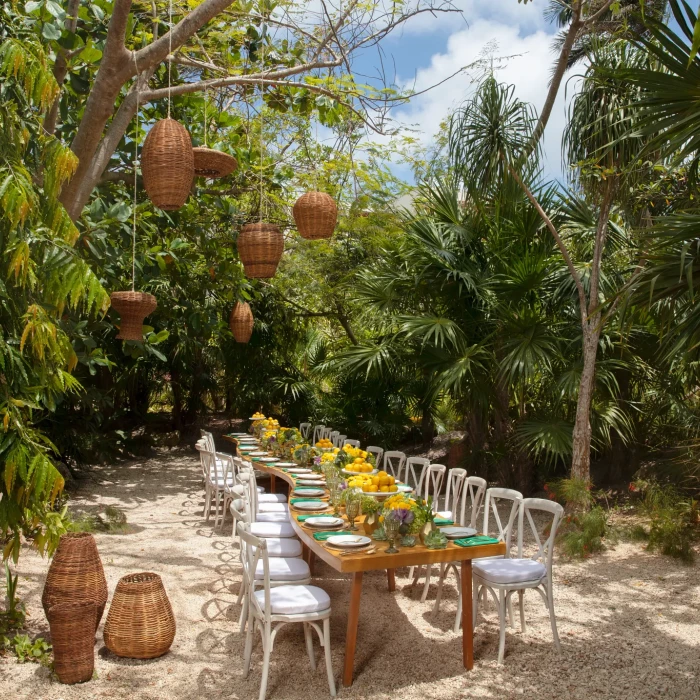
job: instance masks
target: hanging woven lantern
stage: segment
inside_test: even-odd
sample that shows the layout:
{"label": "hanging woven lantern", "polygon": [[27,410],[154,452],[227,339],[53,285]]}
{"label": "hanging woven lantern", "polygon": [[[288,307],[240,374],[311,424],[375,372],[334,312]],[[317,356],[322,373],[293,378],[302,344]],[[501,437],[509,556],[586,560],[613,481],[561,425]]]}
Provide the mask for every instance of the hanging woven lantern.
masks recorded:
{"label": "hanging woven lantern", "polygon": [[241,343],[247,343],[250,339],[253,330],[254,318],[252,312],[248,303],[244,302],[237,302],[231,311],[229,325],[236,342]]}
{"label": "hanging woven lantern", "polygon": [[238,166],[237,160],[232,156],[226,153],[216,150],[203,147],[193,148],[194,164],[194,172],[196,176],[208,178],[221,178],[226,176],[233,172]]}
{"label": "hanging woven lantern", "polygon": [[194,174],[194,158],[190,135],[184,127],[175,120],[168,118],[157,122],[149,132],[143,146],[141,160],[144,187],[152,203],[159,208],[165,210],[176,210],[183,206],[191,190]]}
{"label": "hanging woven lantern", "polygon": [[157,308],[157,299],[149,293],[130,291],[122,291],[120,292],[113,292],[110,296],[112,307],[121,315],[121,321],[119,333],[116,339],[141,341],[143,337],[143,320]]}
{"label": "hanging woven lantern", "polygon": [[326,193],[315,191],[309,191],[301,196],[294,205],[293,214],[296,225],[302,238],[310,240],[327,239],[331,237],[337,221],[337,206],[333,199]]}
{"label": "hanging woven lantern", "polygon": [[274,276],[284,249],[284,238],[278,227],[265,223],[255,223],[243,226],[238,238],[237,245],[240,258],[247,278],[269,278]]}

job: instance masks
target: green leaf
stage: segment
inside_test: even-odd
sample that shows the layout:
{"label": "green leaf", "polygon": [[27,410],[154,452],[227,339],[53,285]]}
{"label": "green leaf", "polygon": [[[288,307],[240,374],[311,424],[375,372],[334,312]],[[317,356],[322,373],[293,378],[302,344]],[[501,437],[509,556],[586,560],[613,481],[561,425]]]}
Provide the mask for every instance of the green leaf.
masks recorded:
{"label": "green leaf", "polygon": [[31,0],[26,3],[24,7],[25,11],[29,14],[42,7],[44,3],[43,0]]}
{"label": "green leaf", "polygon": [[50,41],[60,39],[62,33],[62,29],[57,25],[53,23],[45,24],[42,30],[42,34],[44,38]]}
{"label": "green leaf", "polygon": [[693,38],[687,66],[688,70],[690,68],[697,54],[700,49],[700,15],[696,20],[693,31]]}

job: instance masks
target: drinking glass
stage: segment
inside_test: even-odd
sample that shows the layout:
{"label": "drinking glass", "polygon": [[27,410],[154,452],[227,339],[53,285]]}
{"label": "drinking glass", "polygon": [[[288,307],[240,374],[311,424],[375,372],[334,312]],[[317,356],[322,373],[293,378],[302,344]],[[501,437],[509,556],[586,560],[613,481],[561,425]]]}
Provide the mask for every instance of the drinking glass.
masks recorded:
{"label": "drinking glass", "polygon": [[350,492],[346,497],[346,513],[349,523],[349,531],[357,531],[358,529],[354,522],[360,512],[360,498],[356,492]]}
{"label": "drinking glass", "polygon": [[399,553],[397,552],[399,551],[395,546],[396,541],[399,534],[400,522],[396,519],[392,517],[385,517],[384,522],[384,527],[387,538],[389,542],[389,547],[386,551],[387,554]]}

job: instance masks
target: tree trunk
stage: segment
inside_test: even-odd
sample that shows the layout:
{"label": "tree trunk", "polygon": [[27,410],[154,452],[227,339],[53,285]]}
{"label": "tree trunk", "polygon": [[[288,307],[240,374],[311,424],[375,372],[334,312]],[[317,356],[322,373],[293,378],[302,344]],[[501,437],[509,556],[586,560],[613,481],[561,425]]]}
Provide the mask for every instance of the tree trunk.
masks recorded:
{"label": "tree trunk", "polygon": [[583,369],[580,381],[573,436],[571,478],[590,481],[591,428],[590,419],[590,414],[594,389],[596,361],[600,331],[597,327],[598,316],[591,320],[589,330],[584,331],[583,346]]}

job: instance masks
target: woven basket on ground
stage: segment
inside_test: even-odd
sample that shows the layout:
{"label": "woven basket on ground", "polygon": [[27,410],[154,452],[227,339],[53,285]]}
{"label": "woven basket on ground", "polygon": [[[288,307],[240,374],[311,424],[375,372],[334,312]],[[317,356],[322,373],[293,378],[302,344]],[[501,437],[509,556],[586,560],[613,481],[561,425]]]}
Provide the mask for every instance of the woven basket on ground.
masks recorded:
{"label": "woven basket on ground", "polygon": [[153,295],[144,292],[126,291],[120,292],[113,292],[110,296],[112,307],[120,314],[121,320],[117,339],[130,340],[143,340],[143,320],[157,308],[157,300]]}
{"label": "woven basket on ground", "polygon": [[237,245],[240,258],[243,264],[246,277],[251,278],[269,278],[274,276],[284,249],[284,238],[278,227],[264,223],[255,223],[243,226],[238,238]]}
{"label": "woven basket on ground", "polygon": [[226,153],[216,150],[203,147],[198,147],[193,149],[194,163],[194,172],[196,176],[211,178],[221,178],[227,176],[237,168],[238,164],[236,159],[232,156]]}
{"label": "woven basket on ground", "polygon": [[83,601],[81,602],[67,602],[54,605],[50,608],[47,616],[49,621],[54,658],[53,668],[60,681],[66,685],[91,680],[94,670],[94,656],[96,607],[93,602]]}
{"label": "woven basket on ground", "polygon": [[162,210],[176,210],[183,206],[191,190],[194,174],[194,157],[190,136],[185,127],[175,120],[169,118],[158,121],[149,132],[143,145],[141,160],[144,187],[153,204]]}
{"label": "woven basket on ground", "polygon": [[302,237],[309,240],[326,239],[331,237],[337,221],[337,207],[335,201],[326,193],[315,191],[309,191],[300,197],[294,205],[293,210],[294,219],[299,232]]}
{"label": "woven basket on ground", "polygon": [[121,578],[116,588],[109,610],[104,629],[104,641],[108,649],[118,656],[142,659],[154,658],[165,654],[169,649],[174,639],[176,626],[172,609],[160,577],[154,573],[145,572],[127,575]]}
{"label": "woven basket on ground", "polygon": [[244,302],[237,302],[231,311],[229,324],[233,335],[235,339],[238,343],[246,343],[249,341],[253,331],[254,319],[252,312],[248,303]]}
{"label": "woven basket on ground", "polygon": [[94,618],[93,636],[100,622],[108,596],[106,579],[94,538],[90,533],[69,533],[62,536],[48,572],[42,596],[42,604],[48,619],[50,609],[60,603],[69,602],[89,602],[95,605],[96,613]]}

